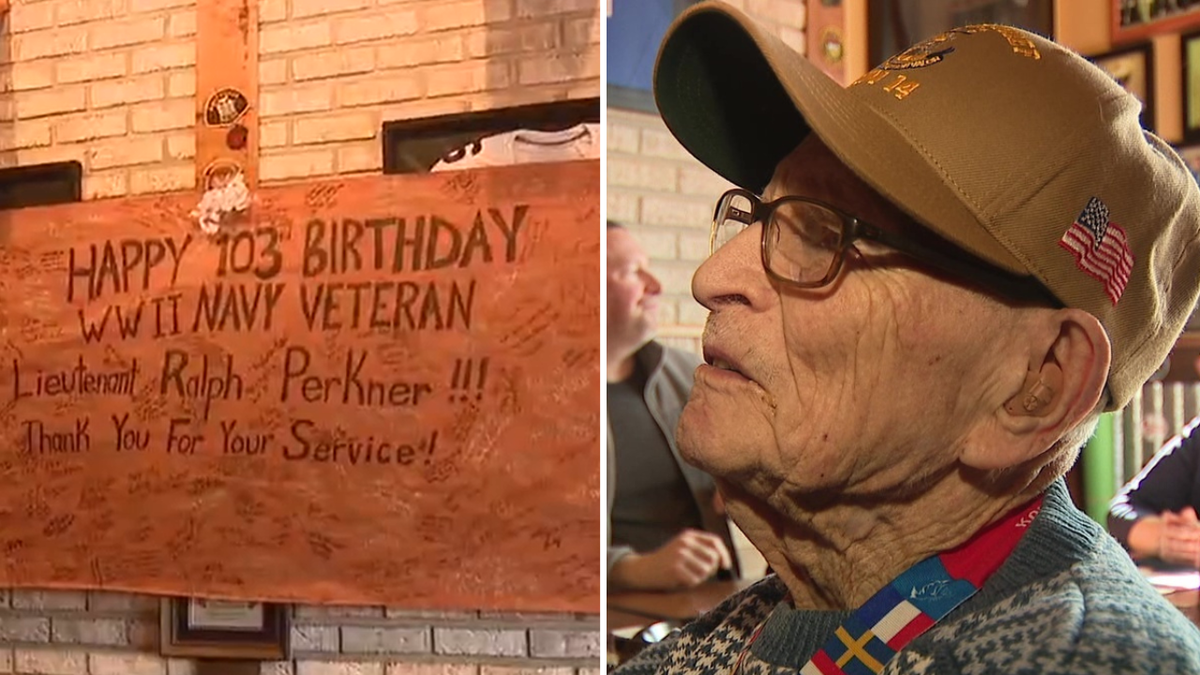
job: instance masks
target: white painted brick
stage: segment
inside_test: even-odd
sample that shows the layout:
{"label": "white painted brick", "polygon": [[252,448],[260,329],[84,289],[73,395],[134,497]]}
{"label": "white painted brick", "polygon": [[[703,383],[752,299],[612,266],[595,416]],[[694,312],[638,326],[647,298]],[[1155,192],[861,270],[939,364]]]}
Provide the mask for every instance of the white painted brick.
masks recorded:
{"label": "white painted brick", "polygon": [[576,12],[598,12],[597,0],[516,0],[517,15],[522,18],[538,18],[556,14]]}
{"label": "white painted brick", "polygon": [[292,142],[298,145],[374,138],[380,129],[377,115],[372,112],[343,113],[322,117],[297,119],[293,122],[292,135]]}
{"label": "white painted brick", "polygon": [[423,90],[422,82],[414,76],[402,76],[383,78],[378,77],[341,85],[338,90],[337,98],[339,106],[350,107],[402,101],[421,97]]}
{"label": "white painted brick", "polygon": [[641,136],[641,153],[647,156],[683,160],[690,163],[695,161],[674,136],[664,129],[643,129]]}
{"label": "white painted brick", "polygon": [[196,661],[191,659],[173,658],[167,659],[167,675],[196,675],[198,670]]}
{"label": "white painted brick", "polygon": [[[152,168],[139,168],[130,171],[130,192],[134,194],[155,193],[169,192],[194,189],[196,184],[195,167],[190,163],[170,165],[163,165]],[[93,671],[93,675],[102,675]]]}
{"label": "white painted brick", "polygon": [[783,41],[786,44],[796,51],[802,54],[806,52],[806,36],[805,31],[787,27],[782,27],[779,32],[779,36]]}
{"label": "white painted brick", "polygon": [[107,23],[92,25],[89,44],[91,50],[97,50],[150,42],[163,39],[166,31],[166,17],[152,17],[118,23]]}
{"label": "white painted brick", "polygon": [[536,667],[536,665],[484,665],[479,671],[480,675],[575,675],[575,669],[563,667]]}
{"label": "white painted brick", "polygon": [[624,225],[639,222],[640,200],[636,194],[626,193],[617,190],[607,189],[607,217]]}
{"label": "white painted brick", "polygon": [[24,165],[71,161],[82,161],[82,148],[77,145],[50,145],[52,146],[30,148],[13,151],[18,163]]}
{"label": "white painted brick", "polygon": [[709,310],[694,300],[680,302],[678,309],[678,318],[677,323],[681,325],[694,326],[704,326],[709,314]]}
{"label": "white painted brick", "polygon": [[41,58],[82,53],[87,50],[87,31],[83,28],[68,28],[66,29],[52,29],[19,34],[12,37],[10,41],[11,54],[14,62],[26,61]]}
{"label": "white painted brick", "polygon": [[395,607],[387,607],[384,614],[389,618],[394,618],[426,622],[434,621],[445,622],[469,622],[478,620],[482,612],[477,611],[459,610],[424,610]]}
{"label": "white painted brick", "polygon": [[689,231],[680,233],[679,238],[679,259],[693,261],[699,263],[706,259],[709,255],[710,243],[710,237],[708,233],[702,232],[693,232]]}
{"label": "white painted brick", "polygon": [[123,136],[128,132],[127,113],[123,108],[108,111],[56,117],[54,121],[54,135],[56,142],[65,143],[77,142],[117,136]]}
{"label": "white painted brick", "polygon": [[687,200],[676,198],[646,195],[642,197],[641,214],[641,222],[648,225],[674,225],[700,227],[710,227],[712,218],[713,205],[710,201],[701,199]]}
{"label": "white painted brick", "polygon": [[128,175],[125,169],[102,172],[91,172],[84,175],[82,187],[83,199],[88,200],[122,196],[128,193]]}
{"label": "white painted brick", "polygon": [[332,108],[332,84],[323,83],[304,86],[291,86],[284,88],[273,88],[264,92],[260,92],[259,101],[261,117],[266,117],[306,112],[324,111]]}
{"label": "white painted brick", "polygon": [[88,655],[89,669],[90,675],[166,675],[166,662],[164,658],[157,655],[95,652]]}
{"label": "white painted brick", "polygon": [[[312,605],[298,605],[295,609],[295,615],[297,619],[328,619],[351,618],[380,618],[384,616],[383,607],[367,606]],[[305,154],[315,154],[311,152]]]}
{"label": "white painted brick", "polygon": [[302,18],[319,15],[358,10],[371,6],[371,0],[291,0],[292,18]]}
{"label": "white painted brick", "polygon": [[334,39],[337,44],[346,44],[415,34],[420,29],[416,12],[395,10],[381,14],[367,15],[360,15],[338,20],[334,27]]}
{"label": "white painted brick", "polygon": [[297,660],[295,669],[296,675],[383,675],[383,664],[376,662],[322,661]]}
{"label": "white painted brick", "polygon": [[163,160],[163,139],[157,136],[152,137],[130,138],[94,144],[87,149],[86,154],[89,160],[88,168],[101,169],[159,162]]}
{"label": "white painted brick", "polygon": [[385,675],[478,675],[479,667],[475,665],[444,663],[433,664],[429,663],[388,663]]}
{"label": "white painted brick", "polygon": [[267,155],[260,156],[260,177],[263,181],[274,180],[282,180],[315,176],[328,175],[333,174],[334,151],[330,149]]}
{"label": "white painted brick", "polygon": [[85,96],[85,90],[81,87],[72,86],[24,93],[15,97],[15,114],[20,119],[27,119],[82,110],[86,107]]}
{"label": "white painted brick", "polygon": [[282,84],[288,82],[288,69],[289,71],[288,59],[284,58],[278,58],[274,59],[264,59],[259,61],[259,82],[260,86],[265,85]]}
{"label": "white painted brick", "polygon": [[194,96],[196,92],[196,79],[195,70],[178,73],[172,73],[168,77],[167,95],[171,97]]}
{"label": "white painted brick", "polygon": [[101,82],[90,85],[89,92],[91,108],[97,109],[164,98],[164,77],[160,74],[151,74],[143,76],[126,78],[118,80]]}
{"label": "white painted brick", "polygon": [[678,185],[678,170],[674,164],[647,161],[623,157],[610,157],[608,161],[607,178],[609,185],[633,187],[648,190],[674,192]]}
{"label": "white painted brick", "polygon": [[428,38],[412,38],[386,43],[378,47],[376,60],[379,68],[398,68],[426,64],[442,63],[463,60],[465,54],[463,37],[452,34],[441,34]]}
{"label": "white painted brick", "polygon": [[167,141],[167,158],[176,160],[189,159],[194,158],[196,153],[196,136],[194,131],[179,133],[168,136]]}
{"label": "white painted brick", "polygon": [[291,73],[293,81],[303,81],[372,72],[375,67],[373,47],[359,47],[350,49],[339,49],[331,51],[294,57],[292,61]]}
{"label": "white painted brick", "polygon": [[285,146],[289,143],[288,136],[288,131],[290,123],[288,120],[280,120],[260,123],[259,142],[259,147],[264,148],[280,147]]}
{"label": "white painted brick", "polygon": [[468,34],[466,40],[468,55],[472,58],[480,58],[509,53],[536,53],[554,49],[558,42],[558,26],[552,22],[529,23],[525,22],[514,28],[490,27],[474,30]]}
{"label": "white painted brick", "polygon": [[125,10],[125,0],[65,0],[57,3],[57,21],[59,26],[64,26],[107,19],[122,16]]}
{"label": "white painted brick", "polygon": [[283,21],[288,18],[288,0],[259,0],[259,24]]}
{"label": "white painted brick", "polygon": [[130,114],[132,131],[136,133],[143,133],[170,130],[193,127],[196,121],[196,103],[193,99],[179,98],[144,104],[133,107]]}
{"label": "white painted brick", "polygon": [[600,41],[600,16],[593,16],[567,20],[564,25],[564,45],[568,48],[577,49],[593,45],[598,45]]}
{"label": "white painted brick", "polygon": [[430,628],[379,628],[363,626],[343,626],[341,630],[342,652],[347,654],[420,653],[429,653],[431,646]]}
{"label": "white painted brick", "polygon": [[0,642],[48,642],[50,633],[49,619],[42,617],[32,617],[0,616]]}
{"label": "white painted brick", "polygon": [[49,2],[34,3],[30,2],[16,2],[10,4],[6,21],[8,29],[14,34],[22,33],[52,27],[55,21],[54,4]]}
{"label": "white painted brick", "polygon": [[529,642],[530,656],[537,658],[598,658],[601,653],[601,635],[598,630],[585,632],[543,629],[530,629],[529,634]]}
{"label": "white painted brick", "polygon": [[527,85],[595,78],[600,75],[600,55],[598,49],[591,49],[581,53],[544,54],[531,56],[518,61],[518,80],[520,84]]}
{"label": "white painted brick", "polygon": [[12,91],[21,92],[54,86],[55,74],[54,62],[47,60],[36,60],[38,61],[18,62],[11,65],[9,73],[10,79],[10,87]]}
{"label": "white painted brick", "polygon": [[15,669],[19,673],[26,673],[38,675],[86,675],[88,671],[87,666],[87,653],[83,651],[39,648],[32,649],[18,648],[14,650]]}
{"label": "white painted brick", "polygon": [[[128,623],[129,644],[134,650],[155,653],[159,652],[160,642],[160,626],[157,621],[141,620],[134,619]],[[132,174],[139,170],[126,170]]]}
{"label": "white painted brick", "polygon": [[684,166],[680,168],[679,181],[679,191],[683,194],[700,196],[712,199],[714,203],[721,194],[732,187],[732,184],[711,170],[698,164],[694,166]]}
{"label": "white painted brick", "polygon": [[195,10],[178,12],[171,14],[168,21],[168,35],[174,38],[194,36],[197,30],[196,26],[197,22],[197,18]]}
{"label": "white painted brick", "polygon": [[14,662],[14,653],[12,648],[4,648],[0,650],[0,673],[12,673],[16,672]]}
{"label": "white painted brick", "polygon": [[670,261],[653,261],[652,268],[655,275],[661,282],[667,294],[675,293],[684,294],[690,289],[692,277],[694,276],[695,268],[694,264]]}
{"label": "white painted brick", "polygon": [[510,0],[466,0],[455,2],[443,0],[427,6],[423,24],[424,31],[433,31],[502,22],[508,20],[511,16]]}
{"label": "white painted brick", "polygon": [[474,629],[434,627],[434,653],[445,655],[464,655],[479,656],[484,655],[517,657],[526,655],[528,640],[525,631],[519,630],[491,629]]}
{"label": "white painted brick", "polygon": [[630,126],[613,122],[613,115],[610,111],[606,142],[607,152],[610,157],[617,153],[635,154],[639,152],[640,142],[640,129]]}
{"label": "white painted brick", "polygon": [[127,624],[123,620],[100,618],[79,618],[53,617],[51,621],[51,634],[53,642],[64,643],[111,646],[123,646],[129,643]]}
{"label": "white painted brick", "polygon": [[426,94],[432,97],[467,93],[505,88],[509,86],[510,80],[507,64],[500,61],[483,61],[450,66],[433,67],[427,71]]}
{"label": "white painted brick", "polygon": [[131,56],[131,71],[137,74],[195,65],[196,55],[196,45],[191,43],[177,43],[148,46],[135,50]]}
{"label": "white painted brick", "polygon": [[125,76],[128,72],[127,63],[128,59],[126,53],[90,54],[86,56],[59,60],[55,62],[57,80],[61,83],[71,83],[105,79]]}
{"label": "white painted brick", "polygon": [[346,173],[379,171],[382,167],[382,144],[378,142],[369,142],[350,145],[343,145],[337,149],[337,172],[341,174]]}
{"label": "white painted brick", "polygon": [[44,147],[51,145],[51,119],[47,119],[17,121],[7,126],[9,133],[0,133],[0,151],[7,151],[22,148]]}
{"label": "white painted brick", "polygon": [[297,652],[338,652],[340,648],[340,638],[338,626],[322,626],[301,625],[291,627],[291,648]]}
{"label": "white painted brick", "polygon": [[129,0],[129,8],[131,13],[146,13],[179,7],[194,6],[198,0]]}
{"label": "white painted brick", "polygon": [[297,26],[293,21],[281,27],[262,28],[259,33],[260,54],[272,54],[328,46],[332,44],[332,36],[329,21],[320,21]]}
{"label": "white painted brick", "polygon": [[675,230],[671,229],[640,229],[636,236],[643,246],[649,258],[659,260],[674,260],[678,258],[678,236]]}
{"label": "white painted brick", "polygon": [[[152,611],[157,612],[161,602],[157,597],[130,593],[118,592],[88,591],[87,596],[87,607],[89,611],[102,612],[147,612]],[[124,115],[123,110],[111,114]]]}

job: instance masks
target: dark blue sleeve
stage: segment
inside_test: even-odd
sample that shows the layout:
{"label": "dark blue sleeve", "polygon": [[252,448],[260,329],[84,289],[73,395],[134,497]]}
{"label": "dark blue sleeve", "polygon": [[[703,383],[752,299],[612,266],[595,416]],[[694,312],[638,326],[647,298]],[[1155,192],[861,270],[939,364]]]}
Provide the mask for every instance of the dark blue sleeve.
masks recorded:
{"label": "dark blue sleeve", "polygon": [[1129,532],[1136,521],[1144,517],[1168,511],[1176,511],[1190,505],[1200,511],[1200,418],[1193,418],[1181,433],[1161,448],[1141,472],[1118,493],[1111,503],[1107,520],[1110,533],[1127,548]]}

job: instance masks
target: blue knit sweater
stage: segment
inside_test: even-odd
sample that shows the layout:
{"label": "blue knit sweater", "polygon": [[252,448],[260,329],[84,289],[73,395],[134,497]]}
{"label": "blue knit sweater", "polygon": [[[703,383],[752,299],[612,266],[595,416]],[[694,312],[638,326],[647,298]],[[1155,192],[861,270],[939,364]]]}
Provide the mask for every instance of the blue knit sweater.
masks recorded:
{"label": "blue knit sweater", "polygon": [[[1074,508],[1061,480],[1048,489],[1043,507],[1012,555],[974,596],[902,650],[884,669],[882,674],[919,673],[925,675],[1029,675],[1137,673],[1171,675],[1200,674],[1200,632],[1143,579],[1122,548],[1094,522]],[[622,675],[658,673],[709,675],[730,673],[756,627],[765,619],[764,629],[743,660],[742,671],[745,675],[795,673],[824,643],[850,613],[841,611],[796,610],[782,602],[787,588],[773,575],[736,595],[668,639],[650,647],[618,671]]]}

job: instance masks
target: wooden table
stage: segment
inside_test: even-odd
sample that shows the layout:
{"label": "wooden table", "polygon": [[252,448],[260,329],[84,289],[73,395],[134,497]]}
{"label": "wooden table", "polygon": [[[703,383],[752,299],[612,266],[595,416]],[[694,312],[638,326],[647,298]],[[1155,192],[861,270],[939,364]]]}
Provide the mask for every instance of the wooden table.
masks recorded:
{"label": "wooden table", "polygon": [[739,581],[713,581],[691,589],[672,592],[629,592],[609,593],[607,603],[610,621],[615,610],[625,617],[644,617],[646,624],[661,620],[689,621],[714,608],[731,595],[751,585],[755,581],[741,580]]}

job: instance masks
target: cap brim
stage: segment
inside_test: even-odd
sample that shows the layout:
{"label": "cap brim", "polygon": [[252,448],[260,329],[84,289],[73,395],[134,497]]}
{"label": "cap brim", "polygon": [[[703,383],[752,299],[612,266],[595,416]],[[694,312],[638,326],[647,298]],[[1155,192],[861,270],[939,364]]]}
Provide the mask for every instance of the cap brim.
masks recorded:
{"label": "cap brim", "polygon": [[779,163],[812,131],[851,169],[883,196],[934,231],[973,254],[1015,274],[1028,275],[1031,268],[988,232],[946,175],[904,135],[895,122],[856,98],[775,35],[767,34],[742,13],[722,3],[702,3],[683,13],[670,28],[660,49],[655,70],[654,91],[658,108],[669,130],[694,157],[736,185],[761,195]]}

